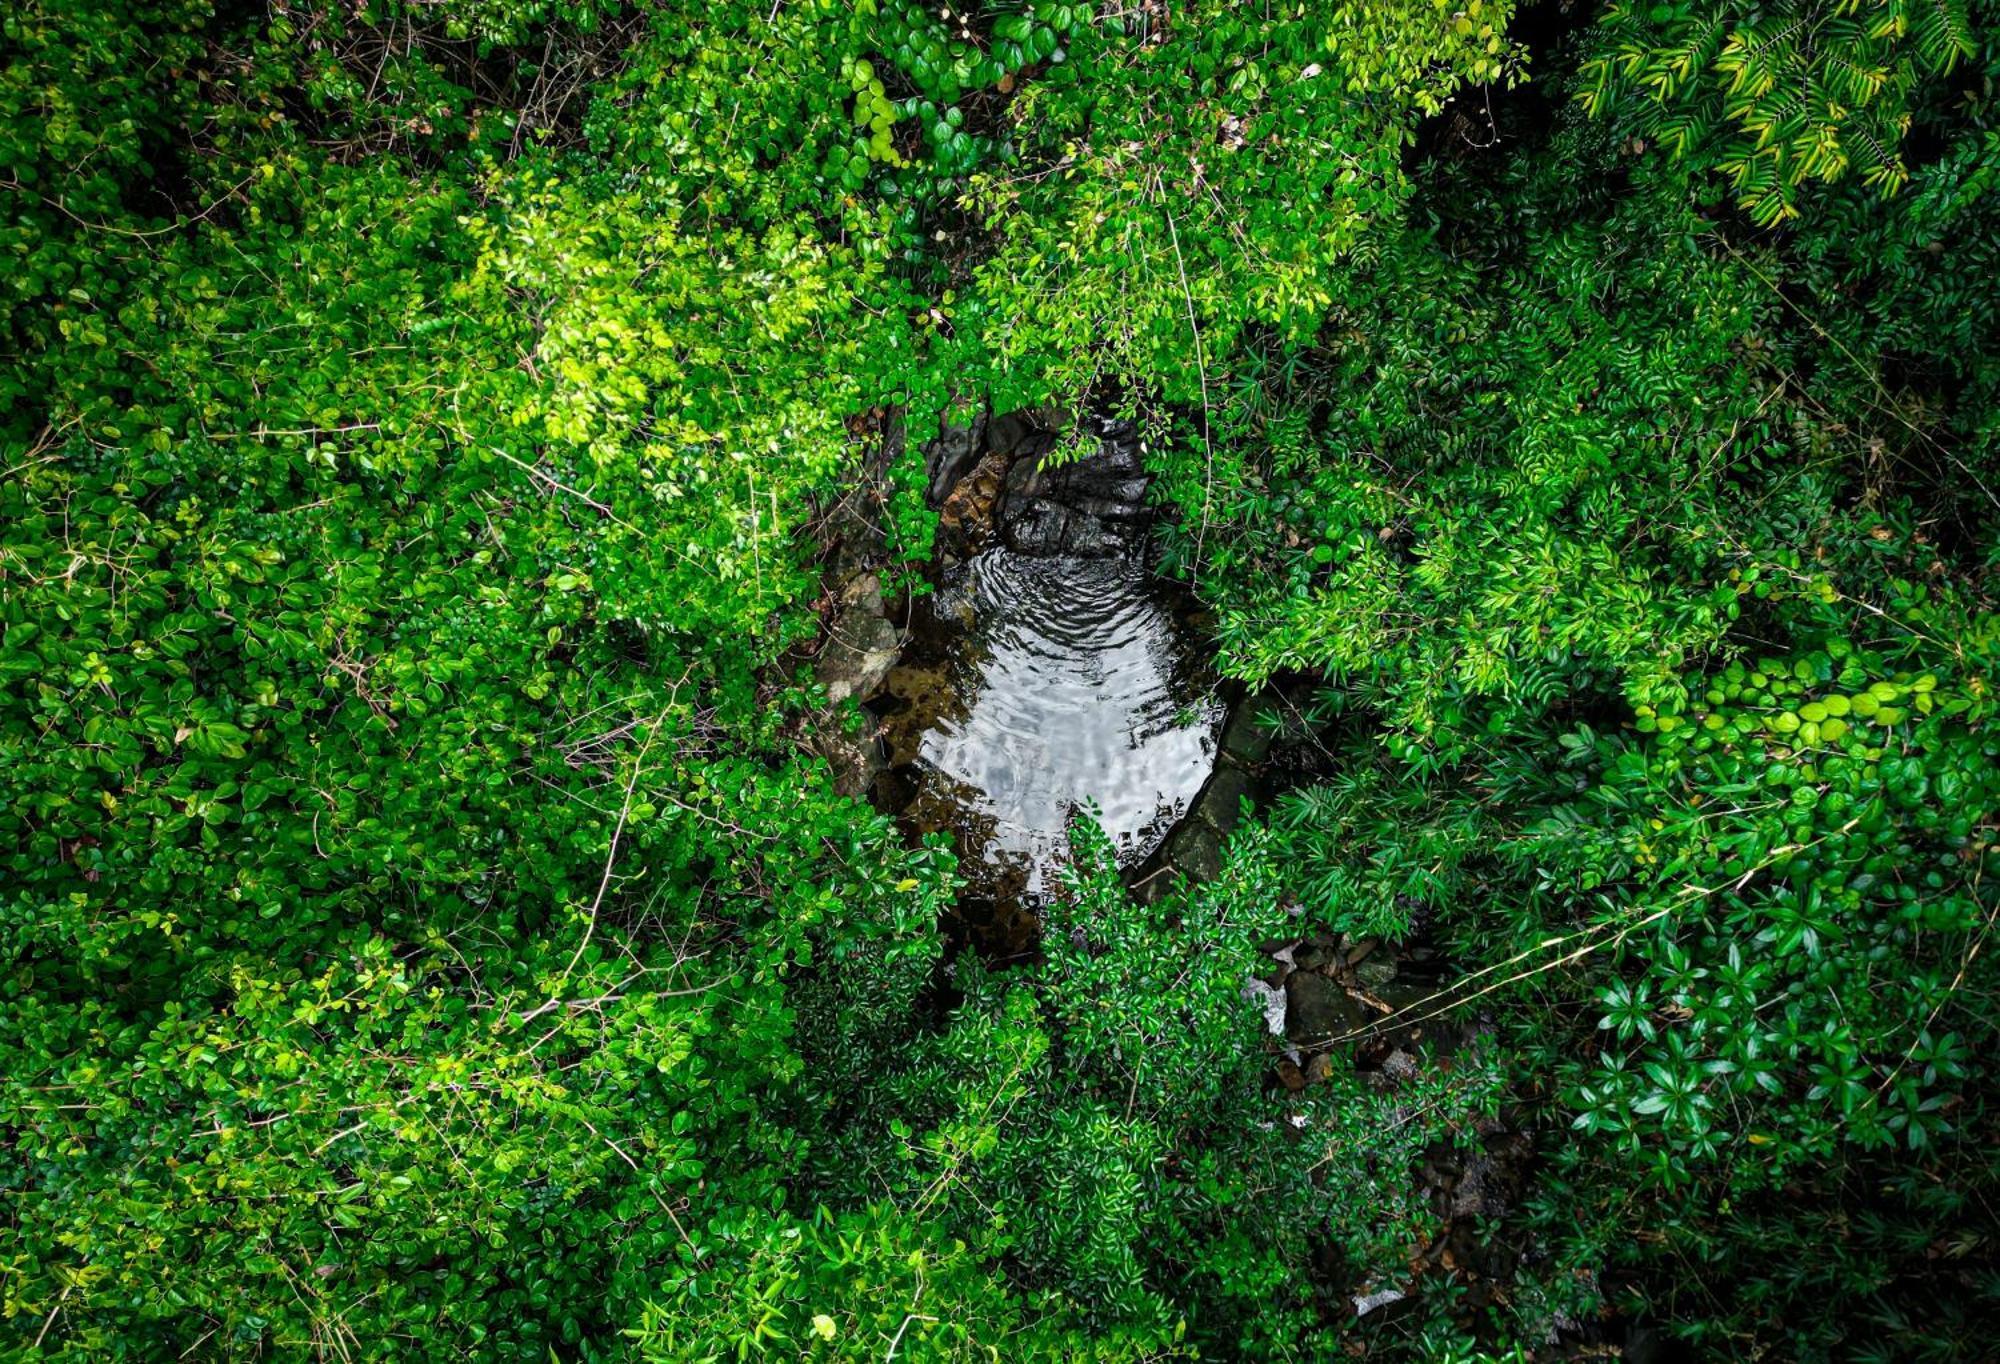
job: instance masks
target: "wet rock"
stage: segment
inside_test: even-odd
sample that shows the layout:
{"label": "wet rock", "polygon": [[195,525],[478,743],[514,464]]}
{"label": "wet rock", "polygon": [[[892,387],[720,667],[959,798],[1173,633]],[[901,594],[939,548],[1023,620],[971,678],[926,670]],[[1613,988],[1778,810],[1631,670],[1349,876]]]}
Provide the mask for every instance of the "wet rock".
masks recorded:
{"label": "wet rock", "polygon": [[995,514],[1011,457],[1004,453],[988,453],[957,485],[945,499],[939,513],[939,541],[961,557],[968,557],[990,544],[995,534]]}
{"label": "wet rock", "polygon": [[1135,521],[1146,515],[1146,508],[1139,502],[1081,494],[1069,498],[1065,504],[1076,512],[1104,521]]}
{"label": "wet rock", "polygon": [[1219,768],[1203,790],[1193,816],[1221,835],[1227,835],[1240,820],[1242,799],[1249,789],[1249,780],[1246,774],[1233,768]]}
{"label": "wet rock", "polygon": [[1008,548],[1019,554],[1040,557],[1106,557],[1122,553],[1127,547],[1126,539],[1100,519],[1052,501],[1030,499],[1024,502],[1009,502],[1002,510],[1002,539]]}
{"label": "wet rock", "polygon": [[839,591],[839,598],[843,606],[855,608],[866,614],[886,616],[886,609],[879,574],[869,572],[855,575],[849,578]]}
{"label": "wet rock", "polygon": [[1031,462],[1039,466],[1046,457],[1058,447],[1061,438],[1054,432],[1045,430],[1036,430],[1024,439],[1015,451],[1015,460]]}
{"label": "wet rock", "polygon": [[846,583],[863,574],[870,563],[879,561],[888,550],[884,527],[870,515],[867,498],[852,495],[843,499],[830,510],[822,535],[831,545],[833,551],[826,568],[826,581],[830,584]]}
{"label": "wet rock", "polygon": [[1394,1050],[1382,1061],[1379,1073],[1388,1079],[1400,1082],[1416,1079],[1419,1073],[1418,1061],[1408,1052],[1399,1048]]}
{"label": "wet rock", "polygon": [[1245,766],[1253,766],[1263,761],[1269,754],[1275,739],[1275,727],[1267,723],[1274,711],[1273,703],[1264,698],[1254,698],[1241,703],[1232,715],[1223,735],[1221,745],[1223,754],[1236,763]]}
{"label": "wet rock", "polygon": [[1297,972],[1285,982],[1288,999],[1287,1036],[1302,1044],[1323,1044],[1337,1039],[1354,1030],[1361,1022],[1359,1009],[1336,983],[1324,976],[1310,972]]}
{"label": "wet rock", "polygon": [[1318,939],[1310,939],[1300,943],[1295,950],[1294,959],[1296,968],[1300,970],[1314,970],[1324,967],[1333,962],[1337,954],[1325,941]]}
{"label": "wet rock", "polygon": [[1172,867],[1191,881],[1202,882],[1213,880],[1221,874],[1221,837],[1212,828],[1197,820],[1186,820],[1176,829],[1166,845],[1166,856]]}
{"label": "wet rock", "polygon": [[865,699],[874,693],[896,663],[901,641],[895,628],[881,613],[879,591],[872,603],[865,600],[850,604],[837,618],[815,664],[816,677],[825,687],[830,701],[837,704],[850,698]]}
{"label": "wet rock", "polygon": [[835,788],[844,795],[857,795],[870,788],[884,767],[884,747],[875,728],[857,732],[840,704],[850,698],[865,700],[879,688],[896,661],[900,643],[896,629],[887,621],[879,577],[871,572],[852,575],[836,593],[841,608],[814,663],[815,674],[828,691],[830,705],[808,722],[803,748],[824,758],[832,771]]}
{"label": "wet rock", "polygon": [[921,770],[913,763],[906,762],[894,765],[887,765],[877,775],[872,785],[871,797],[879,808],[901,810],[909,806],[918,794],[921,780]]}
{"label": "wet rock", "polygon": [[977,609],[969,598],[959,595],[938,603],[937,615],[939,619],[954,628],[969,632],[977,626]]}
{"label": "wet rock", "polygon": [[1033,441],[1025,437],[1000,494],[998,515],[1003,541],[1017,553],[1041,556],[1099,557],[1125,552],[1149,513],[1144,500],[1147,482],[1134,439],[1117,437],[1115,428],[1104,427],[1097,454],[1057,467],[1045,467],[1038,450],[1031,458],[1025,450]]}
{"label": "wet rock", "polygon": [[985,447],[988,452],[1009,455],[1016,453],[1039,429],[1029,413],[1015,412],[994,417],[987,425]]}
{"label": "wet rock", "polygon": [[1094,430],[1100,441],[1100,450],[1096,458],[1104,467],[1125,471],[1141,471],[1143,467],[1139,433],[1135,426],[1125,421],[1098,419],[1094,424]]}
{"label": "wet rock", "polygon": [[1008,493],[1020,497],[1048,497],[1070,502],[1091,498],[1132,511],[1141,510],[1150,480],[1141,468],[1128,467],[1102,452],[1067,464],[1049,465],[1038,459],[1019,458],[1009,474]]}
{"label": "wet rock", "polygon": [[880,744],[872,734],[849,735],[823,725],[818,732],[808,737],[802,746],[808,752],[815,753],[824,758],[832,771],[834,787],[841,795],[858,796],[872,788],[882,775],[885,764]]}
{"label": "wet rock", "polygon": [[986,418],[982,413],[965,426],[945,426],[938,438],[924,447],[927,481],[927,501],[933,509],[940,508],[963,477],[973,469],[985,451]]}
{"label": "wet rock", "polygon": [[1059,433],[1067,430],[1074,423],[1074,414],[1067,409],[1052,403],[1024,410],[1024,414],[1036,427],[1051,433]]}
{"label": "wet rock", "polygon": [[1105,510],[1102,514],[1136,515],[1144,510],[1144,499],[1150,481],[1143,473],[1121,469],[1095,459],[1058,468],[1041,476],[1040,486],[1044,494],[1077,504],[1090,501],[1100,504]]}
{"label": "wet rock", "polygon": [[1426,986],[1402,981],[1392,981],[1373,987],[1374,992],[1389,1008],[1397,1013],[1408,1011],[1421,1012],[1420,1006],[1432,1002],[1433,991]]}
{"label": "wet rock", "polygon": [[1506,1204],[1501,1192],[1496,1162],[1481,1152],[1468,1159],[1454,1191],[1451,1213],[1455,1217],[1479,1216],[1496,1217],[1505,1212]]}
{"label": "wet rock", "polygon": [[1398,967],[1394,958],[1386,953],[1375,953],[1355,966],[1355,976],[1362,985],[1377,991],[1394,981],[1398,974]]}

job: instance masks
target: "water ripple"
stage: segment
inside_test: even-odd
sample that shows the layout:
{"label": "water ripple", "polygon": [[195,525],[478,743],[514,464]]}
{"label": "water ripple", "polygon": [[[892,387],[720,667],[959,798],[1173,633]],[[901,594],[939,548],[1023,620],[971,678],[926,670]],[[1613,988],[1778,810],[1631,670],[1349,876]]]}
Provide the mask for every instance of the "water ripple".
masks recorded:
{"label": "water ripple", "polygon": [[1173,616],[1158,580],[1132,559],[1034,559],[995,549],[974,559],[948,606],[967,605],[973,625],[952,668],[953,689],[961,699],[923,738],[919,754],[931,798],[944,796],[965,806],[959,827],[977,831],[988,864],[1027,862],[1025,891],[1032,896],[1044,890],[1046,869],[1067,848],[1063,830],[1073,810],[1090,798],[1128,865],[1156,848],[1211,771],[1222,709],[1212,693],[1201,650]]}

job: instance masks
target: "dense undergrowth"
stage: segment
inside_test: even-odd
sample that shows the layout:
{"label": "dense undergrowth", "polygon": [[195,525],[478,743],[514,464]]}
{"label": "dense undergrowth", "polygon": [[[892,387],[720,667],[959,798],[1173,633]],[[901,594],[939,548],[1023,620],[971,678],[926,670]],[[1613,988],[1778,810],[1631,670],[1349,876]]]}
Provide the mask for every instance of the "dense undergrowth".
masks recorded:
{"label": "dense undergrowth", "polygon": [[[768,2],[23,0],[0,23],[0,867],[0,1338],[22,1355],[83,1358],[1554,1358],[1647,1334],[1708,1358],[1975,1358],[1997,1308],[1993,955],[2000,382],[2000,13],[1989,0],[1675,0],[1651,6],[1420,0],[1290,6]],[[1036,965],[940,969],[951,860],[845,796],[794,741],[813,689],[777,663],[816,632],[815,527],[869,466],[885,406],[912,434],[878,511],[905,565],[929,553],[919,440],[943,419],[1042,402],[1116,402],[1148,422],[1172,565],[1213,605],[1224,668],[1308,695],[1325,762],[1234,840],[1221,878],[1144,908],[1127,901],[1092,830]],[[1326,931],[1434,942],[1461,977],[1447,1003],[1489,1021],[1480,1046],[1392,1087],[1341,1071],[1297,1095],[1275,1087],[1243,978],[1296,912]],[[1531,1140],[1524,1196],[1479,1234],[1514,1264],[1502,1294],[1406,1267],[1439,1222],[1413,1171],[1496,1116]],[[1352,1293],[1409,1279],[1405,1304],[1356,1321]]]}

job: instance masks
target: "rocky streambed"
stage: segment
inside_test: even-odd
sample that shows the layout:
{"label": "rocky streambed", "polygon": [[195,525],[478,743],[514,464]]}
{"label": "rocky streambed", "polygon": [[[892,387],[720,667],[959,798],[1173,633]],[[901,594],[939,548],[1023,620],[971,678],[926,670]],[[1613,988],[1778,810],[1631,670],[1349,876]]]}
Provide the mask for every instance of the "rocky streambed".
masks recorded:
{"label": "rocky streambed", "polygon": [[1133,868],[1157,853],[1192,808],[1214,770],[1227,711],[1188,599],[1151,567],[1146,477],[1136,434],[1120,422],[1094,421],[1060,463],[1054,426],[1015,415],[980,424],[931,453],[944,536],[934,592],[914,605],[907,645],[871,707],[881,716],[886,768],[874,785],[873,798],[919,832],[944,831],[953,839],[967,883],[960,910],[968,928],[1002,951],[1026,944],[1068,852],[1068,826],[1086,811],[1109,834],[1121,865]]}
{"label": "rocky streambed", "polygon": [[1138,435],[1128,424],[1100,418],[1066,434],[1061,418],[1025,413],[982,419],[948,431],[925,451],[929,495],[942,527],[929,592],[887,607],[872,575],[849,579],[818,670],[833,699],[859,699],[874,723],[862,750],[835,762],[850,786],[918,832],[943,832],[953,839],[967,883],[959,908],[968,928],[1001,952],[1025,946],[1067,853],[1069,824],[1086,810],[1110,836],[1122,867],[1142,890],[1167,887],[1173,870],[1212,875],[1220,847],[1266,743],[1217,677],[1192,599],[1154,571],[1148,484]]}

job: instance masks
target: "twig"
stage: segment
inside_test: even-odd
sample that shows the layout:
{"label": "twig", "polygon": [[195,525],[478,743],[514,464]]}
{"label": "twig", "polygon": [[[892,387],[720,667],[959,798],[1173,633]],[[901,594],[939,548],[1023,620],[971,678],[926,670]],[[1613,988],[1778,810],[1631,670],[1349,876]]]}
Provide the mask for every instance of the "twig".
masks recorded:
{"label": "twig", "polygon": [[594,935],[601,905],[610,883],[622,835],[628,821],[637,782],[642,771],[645,758],[666,718],[667,712],[664,708],[654,719],[635,759],[627,781],[596,894],[589,908],[585,931],[563,972],[556,993],[563,989]]}
{"label": "twig", "polygon": [[74,1284],[67,1284],[64,1288],[37,1335],[31,1348],[38,1351],[61,1309],[63,1302],[74,1288]]}
{"label": "twig", "polygon": [[[575,1113],[577,1119],[619,1157],[636,1173],[643,1175],[642,1167],[616,1142],[605,1135],[580,1113]],[[648,1191],[672,1222],[683,1243],[691,1248],[694,1244],[671,1206],[649,1182]]]}
{"label": "twig", "polygon": [[936,1322],[937,1318],[912,1312],[907,1314],[892,1340],[884,1359],[884,1364],[892,1364],[908,1326],[914,1321]]}
{"label": "twig", "polygon": [[1996,904],[1988,914],[1977,936],[1971,943],[1962,958],[1955,976],[1942,997],[1926,1017],[1895,1067],[1883,1079],[1869,1097],[1870,1104],[1875,1103],[1909,1063],[1920,1040],[1961,987],[1973,963],[1994,926],[1996,917],[2000,915],[2000,904]]}
{"label": "twig", "polygon": [[497,447],[489,446],[482,447],[517,466],[552,489],[567,493],[575,497],[603,516],[628,529],[637,529],[617,515],[612,508],[582,491],[564,483],[545,471],[520,459]]}
{"label": "twig", "polygon": [[240,180],[210,205],[193,215],[157,229],[141,230],[94,222],[84,218],[57,199],[39,195],[43,202],[56,209],[81,226],[91,230],[144,239],[167,235],[204,220],[234,196],[255,177],[254,173]]}
{"label": "twig", "polygon": [[1201,525],[1198,530],[1193,569],[1194,580],[1198,585],[1206,531],[1209,523],[1213,481],[1213,452],[1210,430],[1210,405],[1205,360],[1205,349],[1199,329],[1173,214],[1163,207],[1169,228],[1194,343],[1202,397],[1202,432],[1206,461]]}
{"label": "twig", "polygon": [[[1836,835],[1828,834],[1801,844],[1785,844],[1773,850],[1766,858],[1730,881],[1712,886],[1685,885],[1667,903],[1637,919],[1623,924],[1599,924],[1571,933],[1546,938],[1503,961],[1469,975],[1454,984],[1415,1001],[1387,1017],[1339,1035],[1328,1034],[1325,1041],[1352,1041],[1394,1027],[1408,1027],[1427,1022],[1508,986],[1583,959],[1607,945],[1620,945],[1633,933],[1673,913],[1689,900],[1703,899],[1726,890],[1741,890],[1756,874],[1780,861]],[[1580,938],[1588,940],[1557,957],[1509,975],[1462,997],[1452,997],[1465,983],[1505,970],[1539,952],[1573,942]],[[1442,999],[1448,1002],[1412,1018],[1410,1013]],[[1836,833],[1848,833],[1859,821],[1851,820]]]}

